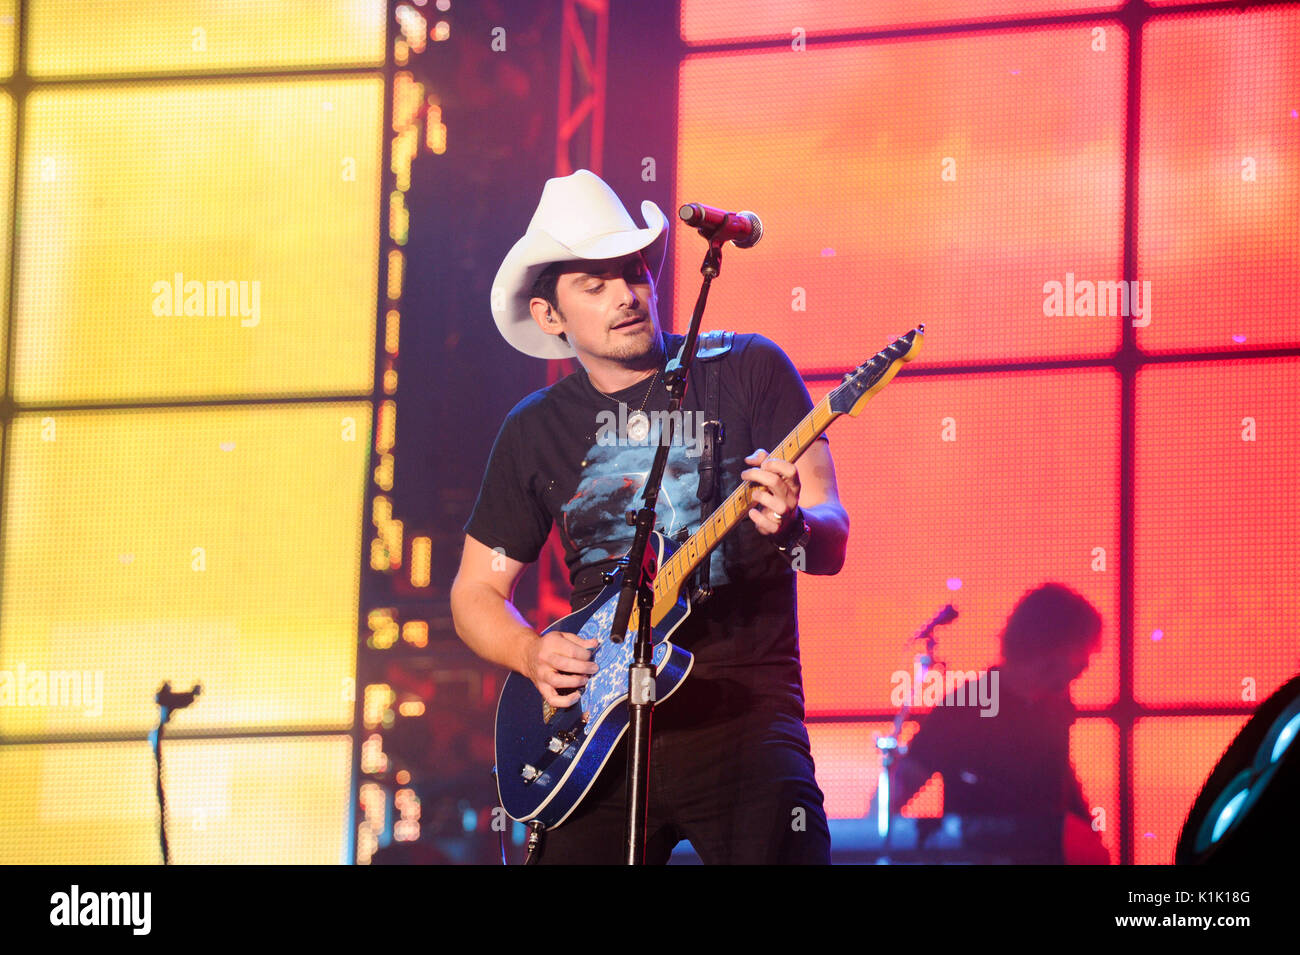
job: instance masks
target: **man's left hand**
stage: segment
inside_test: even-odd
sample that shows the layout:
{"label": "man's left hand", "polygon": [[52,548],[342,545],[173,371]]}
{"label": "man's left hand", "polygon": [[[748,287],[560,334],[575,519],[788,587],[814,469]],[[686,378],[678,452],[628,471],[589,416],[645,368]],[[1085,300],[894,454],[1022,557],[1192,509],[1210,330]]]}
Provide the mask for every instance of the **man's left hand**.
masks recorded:
{"label": "man's left hand", "polygon": [[754,490],[749,516],[760,534],[775,535],[787,533],[798,506],[801,486],[798,472],[794,464],[778,458],[770,457],[765,449],[760,448],[746,458],[745,462],[759,465],[741,472],[740,479],[762,486]]}

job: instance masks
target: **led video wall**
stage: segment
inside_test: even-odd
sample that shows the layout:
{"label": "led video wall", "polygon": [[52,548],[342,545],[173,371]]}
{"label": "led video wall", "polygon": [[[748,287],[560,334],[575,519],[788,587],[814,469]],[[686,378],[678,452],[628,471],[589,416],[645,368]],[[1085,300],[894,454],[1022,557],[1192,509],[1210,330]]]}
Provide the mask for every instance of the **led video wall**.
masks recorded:
{"label": "led video wall", "polygon": [[385,3],[379,0],[310,5],[279,0],[222,3],[29,0],[22,23],[11,1],[0,13],[0,193],[5,221],[0,252],[14,295],[4,301],[2,457],[0,464],[0,833],[0,863],[157,863],[160,859],[153,759],[147,737],[159,714],[153,696],[164,679],[179,689],[202,683],[201,696],[171,721],[163,748],[172,861],[336,863],[348,859],[361,529],[372,415],[384,98]]}
{"label": "led video wall", "polygon": [[[1151,15],[1130,25],[1109,3],[770,3],[682,0],[677,197],[761,214],[766,236],[753,250],[727,252],[706,325],[762,333],[782,345],[803,373],[815,401],[845,372],[921,321],[928,331],[920,359],[854,418],[830,429],[840,492],[853,522],[847,565],[837,577],[801,577],[799,618],[810,734],[831,817],[864,816],[881,770],[873,735],[889,728],[894,673],[911,673],[917,645],[908,641],[949,601],[961,615],[939,631],[939,654],[951,670],[980,670],[999,662],[998,634],[1016,600],[1040,583],[1059,580],[1085,596],[1104,618],[1101,649],[1073,688],[1072,760],[1112,862],[1167,863],[1192,800],[1222,751],[1256,705],[1297,670],[1300,602],[1296,587],[1300,431],[1294,414],[1300,359],[1284,353],[1300,341],[1300,6]],[[690,315],[703,245],[690,229],[676,230],[674,314]],[[942,813],[944,781],[936,775],[903,811],[910,816]],[[1128,75],[1135,44],[1141,75]]]}

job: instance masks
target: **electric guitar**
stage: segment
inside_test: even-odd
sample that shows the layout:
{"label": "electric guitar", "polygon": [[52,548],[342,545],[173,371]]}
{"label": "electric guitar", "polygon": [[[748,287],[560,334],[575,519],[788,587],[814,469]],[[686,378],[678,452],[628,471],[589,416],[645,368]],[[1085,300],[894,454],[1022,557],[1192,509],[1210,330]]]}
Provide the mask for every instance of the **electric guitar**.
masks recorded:
{"label": "electric guitar", "polygon": [[[547,704],[530,679],[511,671],[500,694],[495,723],[495,773],[501,806],[515,821],[538,821],[549,829],[559,826],[577,809],[627,729],[628,671],[633,662],[633,646],[638,623],[638,607],[634,604],[625,641],[616,644],[609,638],[621,590],[624,569],[608,574],[605,587],[588,604],[552,624],[543,633],[558,630],[600,640],[593,659],[599,669],[581,690],[579,701],[561,710]],[[691,612],[687,584],[694,569],[728,532],[746,518],[757,485],[746,481],[702,523],[698,531],[680,544],[655,531],[647,544],[646,559],[653,577],[652,660],[656,674],[655,704],[668,699],[688,676],[694,660],[690,653],[667,639]],[[793,463],[838,416],[855,416],[920,350],[925,325],[919,325],[844,377],[787,436],[770,455]]]}

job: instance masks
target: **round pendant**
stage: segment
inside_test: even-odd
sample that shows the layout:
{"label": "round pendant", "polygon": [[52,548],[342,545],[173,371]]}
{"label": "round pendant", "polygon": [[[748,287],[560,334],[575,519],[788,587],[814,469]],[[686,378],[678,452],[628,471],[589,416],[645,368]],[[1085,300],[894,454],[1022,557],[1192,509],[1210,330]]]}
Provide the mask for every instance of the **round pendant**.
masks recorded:
{"label": "round pendant", "polygon": [[649,433],[650,423],[648,416],[642,411],[637,411],[628,416],[627,423],[627,435],[630,441],[640,442],[645,440]]}

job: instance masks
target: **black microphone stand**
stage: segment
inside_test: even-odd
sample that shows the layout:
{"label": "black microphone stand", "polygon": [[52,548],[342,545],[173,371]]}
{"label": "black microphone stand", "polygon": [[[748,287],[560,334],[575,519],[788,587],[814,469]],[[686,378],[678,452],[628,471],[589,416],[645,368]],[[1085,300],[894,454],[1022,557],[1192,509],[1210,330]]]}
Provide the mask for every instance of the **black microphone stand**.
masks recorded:
{"label": "black microphone stand", "polygon": [[917,679],[904,697],[900,708],[895,716],[891,733],[887,735],[875,734],[875,746],[882,755],[882,763],[877,792],[877,833],[885,849],[889,848],[896,788],[895,767],[898,758],[907,754],[907,747],[901,744],[901,735],[912,705],[918,702],[911,697],[933,665],[944,666],[944,662],[933,658],[938,641],[934,634],[937,627],[955,620],[959,614],[952,604],[948,604],[908,642],[924,641],[924,650],[915,657],[915,671]]}
{"label": "black microphone stand", "polygon": [[153,752],[156,771],[156,793],[160,809],[159,826],[160,842],[164,866],[170,864],[169,849],[166,828],[166,808],[162,774],[161,743],[165,726],[169,721],[174,711],[188,707],[201,692],[201,685],[196,684],[190,691],[182,692],[173,691],[169,681],[164,683],[156,693],[155,699],[160,709],[159,722],[157,728],[150,732],[149,737]]}
{"label": "black microphone stand", "polygon": [[637,530],[627,558],[620,596],[612,626],[611,639],[618,643],[625,639],[634,597],[638,608],[638,623],[632,664],[629,670],[627,792],[627,809],[625,835],[626,865],[644,865],[645,853],[651,725],[655,698],[655,675],[652,659],[652,612],[654,604],[653,579],[657,572],[656,555],[646,553],[655,518],[655,509],[672,437],[672,424],[684,398],[690,365],[695,357],[699,329],[712,279],[720,273],[721,246],[728,238],[716,238],[712,231],[698,230],[710,243],[701,268],[703,279],[688,332],[679,354],[666,364],[664,383],[670,394],[669,414],[665,417],[670,436],[660,440],[644,489],[642,508],[627,515]]}

